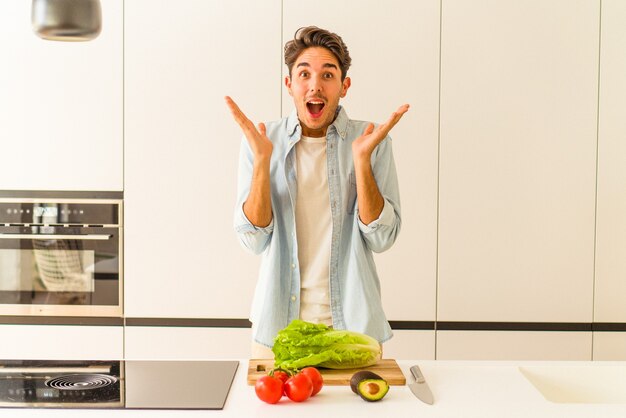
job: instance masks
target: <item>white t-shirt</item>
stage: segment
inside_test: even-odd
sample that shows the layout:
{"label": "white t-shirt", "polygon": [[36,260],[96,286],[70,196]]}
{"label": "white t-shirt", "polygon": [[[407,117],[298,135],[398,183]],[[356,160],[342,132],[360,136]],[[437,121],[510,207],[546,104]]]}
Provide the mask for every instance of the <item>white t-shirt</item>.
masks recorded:
{"label": "white t-shirt", "polygon": [[301,284],[300,319],[310,322],[332,326],[332,317],[330,309],[330,297],[329,278],[332,223],[329,187],[328,183],[326,151],[327,142],[326,137],[312,138],[303,136],[296,146],[296,158],[297,192],[295,212],[296,228]]}

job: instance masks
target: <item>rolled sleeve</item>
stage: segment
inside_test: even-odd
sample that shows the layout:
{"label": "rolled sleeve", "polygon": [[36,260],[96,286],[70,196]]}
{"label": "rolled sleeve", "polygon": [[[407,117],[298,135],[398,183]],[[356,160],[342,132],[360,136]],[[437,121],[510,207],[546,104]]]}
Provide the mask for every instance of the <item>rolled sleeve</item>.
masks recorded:
{"label": "rolled sleeve", "polygon": [[364,240],[372,251],[379,253],[389,249],[394,243],[399,235],[401,223],[401,214],[400,205],[399,188],[391,144],[391,140],[389,137],[378,145],[372,164],[373,173],[377,183],[379,190],[384,200],[383,210],[377,219],[366,225],[360,219],[358,213],[358,207],[355,213],[357,220],[359,229]]}
{"label": "rolled sleeve", "polygon": [[264,227],[259,227],[255,225],[248,219],[243,210],[243,207],[241,207],[238,212],[238,222],[236,219],[235,230],[238,233],[256,233],[258,232],[263,234],[270,235],[273,231],[274,221],[273,216],[268,226]]}
{"label": "rolled sleeve", "polygon": [[367,234],[371,233],[375,231],[381,226],[387,226],[392,227],[395,220],[395,216],[394,209],[390,202],[386,199],[384,199],[384,204],[383,209],[381,213],[377,219],[373,221],[366,225],[360,219],[358,215],[358,207],[357,210],[357,217],[359,228],[362,233]]}
{"label": "rolled sleeve", "polygon": [[233,223],[234,229],[238,236],[241,245],[255,254],[259,254],[263,252],[267,246],[271,238],[274,227],[274,221],[273,217],[268,226],[264,227],[255,226],[246,216],[243,210],[243,206],[249,194],[253,167],[253,160],[252,153],[244,137],[241,144],[239,163],[237,200],[237,205],[234,212],[234,219]]}

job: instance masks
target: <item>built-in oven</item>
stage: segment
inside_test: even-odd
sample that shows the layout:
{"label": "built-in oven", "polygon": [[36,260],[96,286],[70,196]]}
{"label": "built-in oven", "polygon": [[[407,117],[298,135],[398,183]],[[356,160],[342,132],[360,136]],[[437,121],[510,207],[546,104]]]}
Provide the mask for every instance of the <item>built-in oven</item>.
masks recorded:
{"label": "built-in oven", "polygon": [[123,312],[122,237],[122,199],[94,199],[0,198],[0,315],[95,316],[121,317]]}

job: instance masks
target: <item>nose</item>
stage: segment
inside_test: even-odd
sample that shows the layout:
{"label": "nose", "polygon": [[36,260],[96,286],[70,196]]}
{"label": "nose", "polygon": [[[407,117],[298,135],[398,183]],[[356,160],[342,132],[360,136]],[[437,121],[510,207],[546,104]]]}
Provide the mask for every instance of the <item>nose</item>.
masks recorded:
{"label": "nose", "polygon": [[311,92],[317,92],[321,91],[321,85],[322,87],[321,81],[316,78],[313,78],[310,83],[309,88]]}

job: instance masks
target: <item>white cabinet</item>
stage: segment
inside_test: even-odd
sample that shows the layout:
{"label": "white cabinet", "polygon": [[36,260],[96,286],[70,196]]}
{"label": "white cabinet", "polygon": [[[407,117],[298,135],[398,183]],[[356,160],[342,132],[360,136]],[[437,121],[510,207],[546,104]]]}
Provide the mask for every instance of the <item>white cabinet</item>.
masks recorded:
{"label": "white cabinet", "polygon": [[626,293],[626,216],[626,131],[626,26],[626,2],[619,0],[602,0],[602,30],[601,37],[599,115],[598,148],[598,176],[596,262],[594,318],[594,322],[626,322],[626,305],[624,297]]}
{"label": "white cabinet", "polygon": [[[241,328],[177,327],[143,326],[126,326],[125,331],[125,359],[203,359],[226,358],[249,358],[251,346],[251,328]],[[433,360],[435,356],[434,348],[435,331],[395,330],[393,339],[383,345],[383,358],[406,359],[424,359]]]}
{"label": "white cabinet", "polygon": [[[315,8],[305,7],[298,0],[285,0],[283,6],[283,42],[289,41],[300,26],[315,25],[339,34],[347,45],[352,59],[352,67],[347,71],[353,83],[343,103],[350,118],[383,123],[401,104],[409,103],[412,107],[391,133],[400,186],[403,219],[400,236],[394,246],[385,253],[375,255],[381,286],[384,308],[388,319],[430,321],[435,320],[437,208],[437,163],[439,44],[439,1],[394,0],[385,2],[372,0],[318,1]],[[288,115],[293,108],[293,99],[283,90],[283,115]],[[288,75],[287,67],[282,65],[283,76]]]}
{"label": "white cabinet", "polygon": [[30,18],[31,1],[21,0],[3,0],[0,4],[0,25],[3,34],[0,38],[0,140],[2,147],[3,160],[0,166],[0,190],[102,190],[123,191],[123,0],[102,0],[103,29],[99,37],[89,42],[62,42],[44,41],[33,33]]}
{"label": "white cabinet", "polygon": [[626,361],[626,332],[593,332],[593,360],[612,361]]}
{"label": "white cabinet", "polygon": [[184,360],[249,358],[251,354],[251,328],[220,328],[186,327],[156,327],[128,326],[125,330],[125,358],[131,360],[143,360],[150,359],[159,360],[170,359],[174,360],[185,359]]}
{"label": "white cabinet", "polygon": [[404,359],[414,359],[435,360],[435,331],[431,330],[393,330],[394,337],[383,345],[383,358]]}
{"label": "white cabinet", "polygon": [[124,328],[120,326],[53,325],[0,325],[0,335],[3,342],[0,346],[0,359],[44,359],[75,360],[113,360],[124,359]]}
{"label": "white cabinet", "polygon": [[438,319],[444,321],[592,322],[593,299],[598,61],[599,3],[592,1],[546,0],[518,1],[514,0],[486,1],[446,0],[442,5],[440,169]]}
{"label": "white cabinet", "polygon": [[240,246],[232,225],[241,134],[222,98],[231,95],[253,121],[274,120],[280,118],[280,1],[162,0],[126,0],[125,8],[125,316],[130,317],[247,318],[258,273],[259,258],[244,251]]}
{"label": "white cabinet", "polygon": [[437,360],[577,360],[591,360],[592,332],[497,331],[437,331]]}

